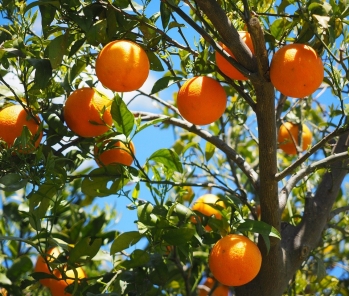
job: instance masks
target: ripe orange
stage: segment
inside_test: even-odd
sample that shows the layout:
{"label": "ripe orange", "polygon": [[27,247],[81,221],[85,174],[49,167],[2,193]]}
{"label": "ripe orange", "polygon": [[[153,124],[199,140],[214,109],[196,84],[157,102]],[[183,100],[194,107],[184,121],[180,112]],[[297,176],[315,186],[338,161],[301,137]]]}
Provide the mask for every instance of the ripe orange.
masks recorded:
{"label": "ripe orange", "polygon": [[[50,270],[44,258],[40,255],[38,255],[37,261],[35,266],[34,268],[34,272],[41,272],[49,274],[51,274]],[[59,255],[61,253],[59,248],[58,247],[54,247],[48,250],[46,258],[48,262],[51,262],[55,260]],[[44,286],[49,286],[50,281],[51,279],[47,278],[49,279],[42,279],[38,281]]]}
{"label": "ripe orange", "polygon": [[188,121],[193,124],[202,125],[210,124],[220,118],[223,114],[226,108],[227,98],[225,90],[217,81],[212,78],[204,76],[198,76],[190,79],[185,82],[180,89],[177,96],[177,103],[178,109],[182,116]]}
{"label": "ripe orange", "polygon": [[101,50],[96,60],[96,74],[100,82],[106,87],[114,91],[121,92],[127,92],[139,89],[145,82],[149,74],[150,64],[146,52],[137,44],[131,41],[125,40],[117,40],[109,43]]}
{"label": "ripe orange", "polygon": [[313,48],[304,44],[290,44],[283,47],[276,52],[272,58],[270,68],[270,78],[272,83],[276,89],[286,96],[297,98],[302,98],[311,95],[322,83],[324,76],[324,69],[322,61]]}
{"label": "ripe orange", "polygon": [[[30,116],[21,105],[12,105],[0,110],[0,140],[6,142],[8,148],[12,147],[16,138],[20,137],[22,133],[24,126],[26,126],[34,137],[39,131],[39,124],[32,118]],[[38,147],[42,138],[42,133],[41,131],[34,144],[36,148]],[[23,147],[25,148],[20,150],[21,153],[29,153],[33,151],[27,147]],[[40,122],[40,118],[36,116],[37,121]]]}
{"label": "ripe orange", "polygon": [[93,88],[84,87],[76,90],[67,98],[64,108],[64,118],[67,125],[73,132],[82,137],[94,137],[99,136],[107,132],[112,124],[112,117],[110,113],[111,101],[101,95]]}
{"label": "ripe orange", "polygon": [[[229,287],[219,284],[218,285],[214,290],[212,294],[210,294],[210,295],[215,296],[228,296],[229,294]],[[209,290],[211,290],[215,283],[215,280],[209,277],[209,279],[208,277],[203,285],[209,288]],[[209,295],[209,293],[208,290],[201,288],[203,289],[198,289],[198,296],[205,296]]]}
{"label": "ripe orange", "polygon": [[[99,152],[99,149],[96,145],[94,151],[96,161],[99,166],[103,166],[102,165],[106,166],[113,163],[117,163],[129,166],[132,164],[134,157],[135,153],[135,149],[134,145],[132,141],[129,142],[129,147],[124,144],[124,143],[120,141],[116,141],[111,148],[101,152]],[[106,140],[103,144],[107,145],[110,141]]]}
{"label": "ripe orange", "polygon": [[[290,122],[286,122],[280,126],[278,137],[279,148],[283,150],[287,154],[293,155],[297,154],[296,144],[299,145],[299,124],[294,124]],[[302,127],[302,151],[306,150],[312,141],[312,134],[308,127],[303,124]]]}
{"label": "ripe orange", "polygon": [[[232,79],[237,80],[247,80],[247,78],[238,70],[225,59],[222,55],[217,52],[215,52],[215,58],[217,66],[223,73]],[[241,38],[245,43],[254,55],[254,50],[253,43],[251,37],[249,33],[245,31],[240,31],[238,32]],[[227,46],[220,42],[219,44],[220,44],[224,51],[225,51],[235,59],[235,57],[231,51],[227,47]]]}
{"label": "ripe orange", "polygon": [[246,284],[255,278],[260,270],[262,259],[260,251],[256,244],[255,244],[248,238],[244,236],[235,234],[230,234],[217,241],[217,242],[212,249],[209,256],[209,267],[214,277],[221,283],[228,286],[238,286]]}
{"label": "ripe orange", "polygon": [[[212,205],[218,205],[222,207],[226,207],[225,206],[223,201],[218,201],[219,199],[216,195],[212,194],[205,194],[197,199],[194,203],[192,207],[192,210],[197,211],[203,214],[204,215],[209,217],[213,215],[215,216],[215,218],[220,220],[222,217],[221,213],[218,210],[211,206]],[[206,224],[205,228],[208,232],[212,230],[210,226]],[[192,217],[191,220],[193,223],[197,223],[194,217]]]}
{"label": "ripe orange", "polygon": [[77,267],[76,270],[77,273],[77,277],[76,277],[73,269],[68,270],[64,270],[65,276],[69,278],[63,279],[60,269],[54,269],[53,274],[59,279],[51,279],[50,282],[49,286],[52,296],[69,296],[73,295],[65,292],[65,288],[69,285],[74,283],[76,280],[86,278],[87,276],[85,272],[81,267]]}

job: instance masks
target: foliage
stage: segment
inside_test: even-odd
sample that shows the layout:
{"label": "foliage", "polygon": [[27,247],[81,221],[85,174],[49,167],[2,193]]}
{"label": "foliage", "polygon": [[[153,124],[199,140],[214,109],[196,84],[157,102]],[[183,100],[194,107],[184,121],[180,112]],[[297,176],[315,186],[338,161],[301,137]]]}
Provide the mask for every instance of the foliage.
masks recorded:
{"label": "foliage", "polygon": [[[227,233],[241,233],[265,245],[268,251],[280,242],[281,225],[269,223],[269,206],[261,208],[261,218],[258,212],[261,194],[258,183],[263,181],[259,145],[265,135],[257,127],[256,104],[263,104],[252,81],[232,81],[216,68],[214,54],[223,38],[214,21],[201,11],[200,2],[171,0],[133,2],[129,0],[99,1],[88,0],[20,1],[1,0],[0,7],[2,18],[0,29],[0,107],[20,102],[42,118],[43,142],[35,153],[26,155],[14,153],[16,145],[10,149],[0,148],[0,184],[1,196],[0,245],[1,249],[0,284],[12,295],[49,295],[49,291],[39,285],[40,274],[33,274],[33,264],[37,255],[51,246],[60,245],[65,252],[60,261],[73,267],[83,265],[89,279],[75,286],[74,295],[195,295],[198,286],[210,275],[207,260],[210,249],[217,240]],[[313,195],[326,174],[332,172],[331,162],[348,158],[345,152],[334,156],[331,151],[339,137],[347,132],[348,60],[348,25],[349,5],[345,0],[253,1],[216,1],[236,30],[244,30],[250,17],[257,17],[262,25],[268,59],[283,44],[295,42],[310,44],[324,61],[326,75],[320,90],[305,99],[288,98],[275,92],[275,110],[277,127],[284,121],[308,124],[313,134],[312,149],[295,157],[277,151],[277,178],[280,197],[285,188],[289,189],[288,197],[280,213],[283,225],[299,226],[307,217],[306,204]],[[93,147],[98,139],[77,137],[64,124],[62,110],[64,101],[72,91],[84,86],[101,88],[95,74],[94,63],[98,53],[105,44],[116,39],[133,40],[144,48],[150,61],[151,75],[156,78],[148,91],[140,90],[131,93],[132,99],[127,102],[121,98],[126,94],[112,93],[113,103],[111,112],[114,123],[109,133],[117,139],[127,142],[154,126],[162,132],[175,134],[175,139],[170,148],[162,147],[155,151],[147,151],[141,145],[137,146],[134,164],[130,167],[115,165],[100,168],[93,162]],[[320,240],[304,259],[284,290],[285,295],[348,295],[349,279],[342,272],[348,264],[348,195],[345,180],[336,198]],[[175,97],[182,82],[195,75],[208,75],[220,81],[228,94],[227,108],[223,116],[212,124],[200,127],[192,125],[182,119],[176,107]],[[112,195],[129,201],[128,209],[138,214],[135,227],[126,230],[110,229],[117,215],[114,205],[102,207],[103,198]],[[202,217],[191,209],[192,201],[202,192],[214,192],[227,206],[221,209],[222,219]],[[132,109],[132,102],[144,99],[154,101],[158,109],[152,113]],[[146,160],[141,163],[136,155],[143,149],[147,155]],[[146,248],[137,248],[137,242],[146,241]],[[209,233],[203,229],[208,223],[213,230]],[[189,187],[195,193],[188,198]],[[13,78],[19,83],[15,86],[9,78]],[[191,222],[192,215],[197,220],[196,225]],[[29,136],[24,133],[21,137],[25,141]],[[148,141],[156,141],[156,134]]]}

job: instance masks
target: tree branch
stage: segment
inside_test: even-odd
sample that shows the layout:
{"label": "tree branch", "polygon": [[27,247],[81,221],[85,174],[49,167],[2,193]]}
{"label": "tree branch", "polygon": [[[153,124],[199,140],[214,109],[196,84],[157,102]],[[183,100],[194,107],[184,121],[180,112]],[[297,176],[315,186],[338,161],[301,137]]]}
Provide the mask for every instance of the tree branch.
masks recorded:
{"label": "tree branch", "polygon": [[166,122],[175,126],[180,127],[197,135],[214,145],[227,155],[227,157],[236,163],[237,165],[248,178],[255,189],[258,189],[259,185],[259,176],[246,161],[246,160],[227,144],[222,140],[215,136],[211,134],[207,131],[186,121],[170,117],[164,115],[138,111],[132,111],[135,117],[141,116],[142,120],[151,120],[159,118],[166,118]]}
{"label": "tree branch", "polygon": [[[310,251],[317,247],[321,239],[321,235],[331,217],[331,209],[337,197],[343,181],[347,174],[347,170],[343,168],[348,166],[349,162],[348,158],[344,159],[339,159],[331,164],[328,172],[324,174],[320,183],[313,197],[306,198],[303,219],[296,227],[292,226],[286,227],[282,234],[285,239],[282,240],[282,245],[287,255],[286,259],[287,273],[283,279],[285,286],[292,277],[304,261],[309,255]],[[339,155],[348,149],[349,132],[341,135],[334,149],[333,154]]]}
{"label": "tree branch", "polygon": [[223,44],[224,42],[234,55],[239,64],[240,64],[249,72],[241,71],[243,74],[250,78],[257,72],[257,66],[256,59],[241,38],[237,30],[233,26],[231,22],[227,16],[225,11],[220,7],[217,1],[213,0],[196,0],[199,6],[202,10],[207,16],[213,24],[215,28],[223,39]]}
{"label": "tree branch", "polygon": [[287,199],[289,195],[292,190],[300,180],[301,180],[306,176],[312,173],[316,170],[323,168],[329,167],[329,165],[335,162],[341,161],[349,158],[348,152],[340,152],[342,153],[334,154],[316,162],[311,163],[311,164],[306,167],[301,169],[288,180],[285,186],[281,189],[279,199],[280,206],[280,210],[282,213],[286,205]]}
{"label": "tree branch", "polygon": [[278,181],[282,180],[284,178],[289,175],[293,173],[293,171],[303,163],[313,154],[321,148],[332,139],[337,136],[341,135],[345,133],[349,130],[349,127],[343,127],[337,129],[331,133],[326,136],[307,151],[303,156],[298,159],[291,165],[281,172],[276,174],[275,176]]}

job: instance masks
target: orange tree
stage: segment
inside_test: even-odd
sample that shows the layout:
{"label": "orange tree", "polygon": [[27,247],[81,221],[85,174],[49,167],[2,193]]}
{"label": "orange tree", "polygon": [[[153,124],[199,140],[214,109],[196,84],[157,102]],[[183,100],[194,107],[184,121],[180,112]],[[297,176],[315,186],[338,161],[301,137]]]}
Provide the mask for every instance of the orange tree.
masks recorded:
{"label": "orange tree", "polygon": [[[217,241],[229,234],[245,235],[257,244],[262,256],[261,268],[253,280],[243,285],[229,288],[234,295],[348,295],[349,280],[345,269],[348,265],[348,202],[346,180],[348,165],[348,127],[346,102],[348,94],[348,22],[349,6],[346,1],[283,0],[279,1],[180,0],[144,1],[117,0],[113,1],[92,0],[20,1],[0,0],[0,109],[16,103],[26,110],[28,119],[36,120],[43,135],[39,146],[34,150],[37,137],[26,126],[10,147],[0,138],[0,179],[1,201],[0,240],[0,285],[2,293],[12,295],[50,295],[50,289],[40,285],[40,280],[57,281],[60,277],[72,284],[64,289],[70,295],[196,295],[207,279],[213,277],[208,265],[209,252]],[[119,93],[103,88],[96,75],[95,62],[103,47],[114,40],[127,40],[136,43],[144,50],[149,61],[151,79],[145,82],[149,90],[137,89],[130,93]],[[176,97],[182,85],[191,78],[200,76],[211,77],[223,86],[228,101],[221,117],[202,126],[194,125],[183,118],[177,108]],[[109,127],[104,134],[93,137],[80,137],[67,127],[64,118],[64,105],[70,94],[83,87],[96,88],[111,104],[103,106],[96,120],[89,119],[89,124]],[[147,152],[143,144],[129,150],[131,141],[153,127],[176,136],[171,146]],[[103,198],[112,195],[129,201],[128,209],[116,209],[135,213],[135,224],[128,229],[109,228],[116,215],[115,205],[101,206]],[[124,149],[133,159],[131,166],[116,164],[105,166],[96,164],[94,152],[97,143],[109,143],[102,149]],[[286,139],[299,145],[291,155],[278,148],[277,135],[279,127],[287,122],[299,125],[298,133]],[[203,215],[191,208],[197,196],[214,193],[225,206],[210,204],[212,208],[220,213],[219,217]],[[294,43],[306,45],[293,48],[312,48],[316,66],[298,51],[292,51],[274,63],[272,81],[269,71],[273,56],[281,47]],[[244,80],[234,80],[224,74],[215,63],[216,52],[241,72]],[[36,258],[50,258],[47,253],[54,246],[63,250],[57,258],[47,259],[49,273],[34,272]],[[134,110],[123,97],[130,97],[132,102],[147,99],[156,103],[157,111]],[[302,133],[303,123],[312,132],[312,141],[303,152]],[[240,31],[249,31],[253,44],[253,54],[240,36]],[[87,274],[83,279],[60,272],[81,269]],[[129,79],[138,79],[141,72],[132,68],[132,75],[122,74]],[[287,97],[300,89],[307,90],[302,98]],[[112,124],[102,121],[107,108],[112,117]],[[85,118],[85,112],[77,108],[75,118]],[[160,135],[153,133],[147,141],[156,142]],[[147,153],[145,162],[136,157],[140,152]],[[126,66],[149,64],[143,59]],[[203,117],[212,110],[199,106]],[[31,146],[29,153],[22,153],[23,144]],[[194,98],[200,97],[200,88],[196,84]],[[141,240],[147,242],[141,249],[137,243]],[[185,108],[195,110],[195,104]],[[240,273],[232,267],[231,272]]]}

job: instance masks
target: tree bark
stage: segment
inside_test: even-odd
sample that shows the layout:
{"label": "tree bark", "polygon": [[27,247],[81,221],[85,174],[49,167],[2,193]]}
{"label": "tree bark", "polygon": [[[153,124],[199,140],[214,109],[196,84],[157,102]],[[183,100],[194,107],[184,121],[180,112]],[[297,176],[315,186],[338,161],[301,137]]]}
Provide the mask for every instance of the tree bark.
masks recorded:
{"label": "tree bark", "polygon": [[[343,181],[347,173],[349,162],[348,157],[344,160],[340,160],[331,164],[328,170],[323,176],[321,181],[315,192],[314,196],[307,197],[305,203],[304,214],[301,222],[296,227],[288,225],[282,230],[282,246],[287,260],[286,265],[286,275],[283,279],[283,285],[286,286],[300,266],[309,255],[309,253],[321,243],[321,236],[328,223],[331,218],[331,213],[332,207],[337,197]],[[332,153],[336,154],[348,151],[349,131],[339,137],[338,141]]]}

